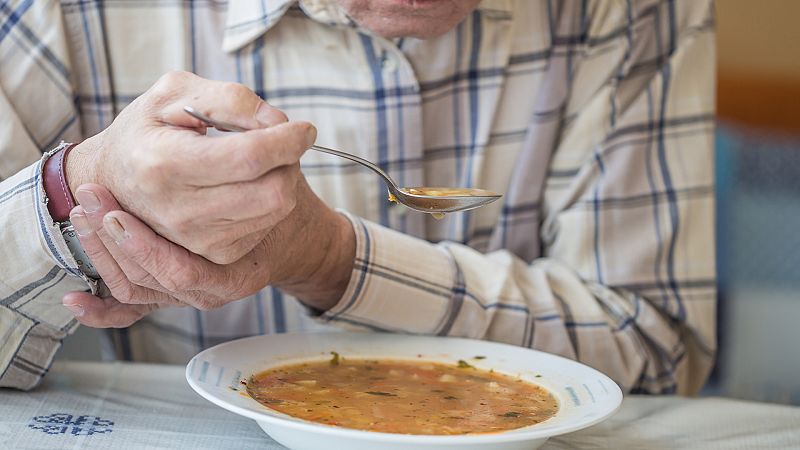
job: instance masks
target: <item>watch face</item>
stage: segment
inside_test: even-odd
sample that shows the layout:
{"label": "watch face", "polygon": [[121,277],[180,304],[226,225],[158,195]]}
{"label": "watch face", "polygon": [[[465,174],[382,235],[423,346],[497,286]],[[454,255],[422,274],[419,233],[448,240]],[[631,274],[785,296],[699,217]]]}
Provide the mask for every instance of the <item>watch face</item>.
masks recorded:
{"label": "watch face", "polygon": [[72,225],[68,221],[63,223],[61,231],[66,243],[76,262],[79,270],[88,277],[98,281],[100,278],[99,274],[81,245],[80,241]]}

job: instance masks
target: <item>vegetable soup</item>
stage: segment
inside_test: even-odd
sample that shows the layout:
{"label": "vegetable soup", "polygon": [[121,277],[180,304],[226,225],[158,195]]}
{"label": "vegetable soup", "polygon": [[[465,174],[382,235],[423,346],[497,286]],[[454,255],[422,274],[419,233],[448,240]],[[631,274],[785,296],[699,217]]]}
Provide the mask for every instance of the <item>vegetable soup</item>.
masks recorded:
{"label": "vegetable soup", "polygon": [[465,361],[452,365],[420,361],[359,359],[345,359],[334,353],[332,360],[280,366],[255,375],[247,382],[247,391],[253,399],[270,408],[294,417],[326,424],[356,429],[390,433],[433,435],[449,435],[500,432],[540,423],[553,416],[558,409],[557,401],[548,391],[534,384],[506,375],[478,369]]}

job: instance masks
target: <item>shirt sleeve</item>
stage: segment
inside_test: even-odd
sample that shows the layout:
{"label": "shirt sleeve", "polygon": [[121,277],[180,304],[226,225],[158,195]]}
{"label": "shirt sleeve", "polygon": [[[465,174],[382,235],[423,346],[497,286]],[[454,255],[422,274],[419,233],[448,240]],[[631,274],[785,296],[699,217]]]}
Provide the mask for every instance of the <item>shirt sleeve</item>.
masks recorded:
{"label": "shirt sleeve", "polygon": [[57,226],[50,217],[46,207],[41,179],[41,160],[0,183],[0,240],[4,243],[0,248],[0,265],[3,269],[0,278],[0,334],[3,338],[0,348],[0,386],[27,389],[35,387],[47,371],[54,355],[64,337],[78,326],[73,316],[61,303],[61,297],[68,291],[88,290],[88,285],[78,269]]}
{"label": "shirt sleeve", "polygon": [[46,373],[63,338],[77,327],[74,317],[61,303],[61,297],[68,291],[87,290],[90,285],[82,278],[61,234],[47,211],[41,176],[43,156],[42,152],[57,145],[60,139],[78,138],[80,128],[74,108],[74,99],[69,79],[69,67],[58,2],[22,2],[15,12],[17,19],[6,24],[7,39],[0,39],[0,54],[4,55],[0,70],[0,203],[0,387],[27,389],[35,387]]}
{"label": "shirt sleeve", "polygon": [[[320,316],[321,320],[364,329],[479,338],[530,347],[576,359],[606,373],[628,392],[695,394],[703,385],[713,362],[715,347],[715,271],[713,170],[714,40],[709,2],[685,3],[702,11],[684,25],[665,61],[644,62],[646,55],[627,54],[622,69],[588,64],[574,75],[576,83],[589,81],[595,92],[577,92],[572,98],[583,97],[581,108],[567,122],[556,146],[544,194],[544,214],[541,227],[542,255],[529,263],[504,249],[485,254],[451,241],[432,244],[351,216],[357,239],[357,256],[348,288],[336,306]],[[587,155],[567,179],[553,166],[578,154]]]}

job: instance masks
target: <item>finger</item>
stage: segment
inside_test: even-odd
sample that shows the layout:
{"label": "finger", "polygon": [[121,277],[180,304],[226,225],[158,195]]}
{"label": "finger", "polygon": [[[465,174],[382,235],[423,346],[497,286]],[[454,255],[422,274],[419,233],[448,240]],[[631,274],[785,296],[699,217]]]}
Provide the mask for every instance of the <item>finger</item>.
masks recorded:
{"label": "finger", "polygon": [[[270,222],[272,217],[285,217],[295,207],[296,201],[295,188],[301,175],[298,164],[290,166],[283,166],[273,170],[255,180],[248,182],[223,184],[218,186],[201,188],[200,193],[205,200],[203,217],[197,217],[198,221],[208,225],[219,225],[229,230],[232,223],[236,222],[236,228],[241,231],[241,235],[250,234],[260,228],[249,228],[244,222],[254,218],[253,225],[257,225],[261,222]],[[211,217],[218,218],[209,223]]]}
{"label": "finger", "polygon": [[195,135],[188,139],[183,133],[163,137],[172,141],[165,144],[174,150],[167,157],[172,158],[169,167],[175,172],[175,176],[186,184],[200,187],[255,180],[270,171],[281,166],[298,164],[301,156],[316,140],[316,129],[309,122],[287,122],[270,128],[210,137]]}
{"label": "finger", "polygon": [[72,311],[78,321],[85,325],[97,328],[121,328],[129,326],[151,312],[162,306],[158,304],[134,305],[121,303],[112,297],[100,298],[85,292],[72,292],[65,295],[62,300],[63,305]]}
{"label": "finger", "polygon": [[155,97],[158,103],[166,103],[160,114],[160,118],[163,122],[176,126],[194,128],[207,125],[185,113],[183,107],[189,106],[214,120],[229,123],[245,129],[265,128],[287,121],[287,115],[263,101],[258,95],[242,84],[204,79],[188,72],[169,72],[159,79],[149,93]]}
{"label": "finger", "polygon": [[77,206],[70,214],[71,221],[78,235],[82,247],[97,269],[98,273],[114,296],[127,303],[143,303],[170,302],[169,296],[163,293],[137,285],[131,282],[112,256],[104,244],[95,232],[92,232],[81,206]]}
{"label": "finger", "polygon": [[119,250],[114,240],[108,236],[103,226],[103,218],[108,211],[122,209],[112,194],[103,186],[95,184],[85,184],[78,187],[75,195],[80,203],[80,207],[76,207],[77,213],[75,218],[71,217],[73,226],[84,228],[84,232],[78,231],[79,239],[93,262],[104,267],[104,271],[97,270],[117,299],[128,302],[135,297],[143,301],[152,298],[159,298],[144,296],[142,291],[126,285],[131,283],[142,287],[164,291],[154,278],[147,272],[137,265],[130,261],[125,253]]}
{"label": "finger", "polygon": [[[133,261],[153,276],[162,286],[188,304],[202,310],[211,309],[222,305],[217,304],[220,297],[236,297],[237,292],[241,287],[232,282],[224,267],[213,263],[158,235],[131,215],[123,211],[114,211],[107,214],[104,220],[104,227],[111,237],[115,239],[118,247]],[[198,290],[206,295],[197,295]]]}

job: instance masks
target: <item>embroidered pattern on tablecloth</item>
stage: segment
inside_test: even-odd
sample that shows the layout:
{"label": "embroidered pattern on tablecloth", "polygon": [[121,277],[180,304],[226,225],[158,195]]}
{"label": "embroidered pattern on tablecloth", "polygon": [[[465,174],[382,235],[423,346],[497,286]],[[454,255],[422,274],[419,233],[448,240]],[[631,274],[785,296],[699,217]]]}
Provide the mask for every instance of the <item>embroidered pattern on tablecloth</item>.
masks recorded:
{"label": "embroidered pattern on tablecloth", "polygon": [[55,413],[53,414],[33,417],[28,423],[28,427],[52,435],[58,434],[85,435],[91,435],[105,433],[109,433],[113,431],[114,422],[110,420],[106,420],[95,416],[87,415],[73,416],[75,415],[64,413]]}

